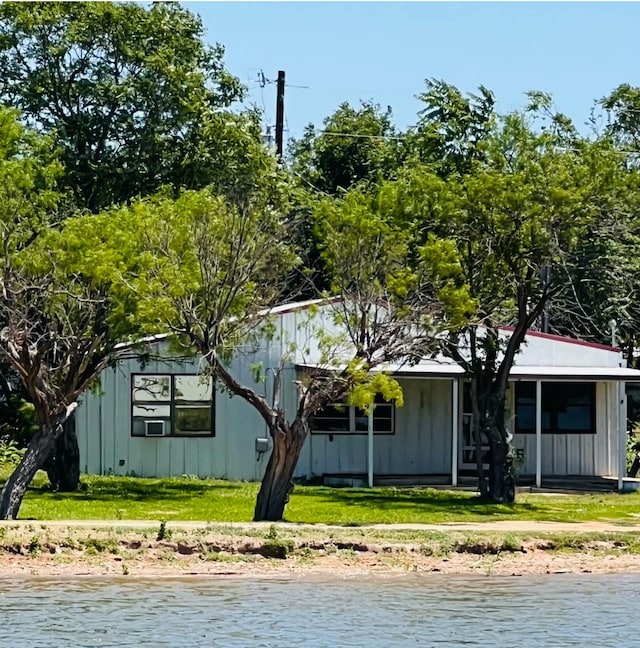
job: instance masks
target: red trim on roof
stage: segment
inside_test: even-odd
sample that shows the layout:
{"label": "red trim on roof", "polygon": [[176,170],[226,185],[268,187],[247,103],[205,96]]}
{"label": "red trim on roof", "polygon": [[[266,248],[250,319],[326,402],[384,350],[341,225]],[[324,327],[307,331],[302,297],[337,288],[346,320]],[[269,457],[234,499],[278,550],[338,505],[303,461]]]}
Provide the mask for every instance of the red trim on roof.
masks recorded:
{"label": "red trim on roof", "polygon": [[[609,345],[572,338],[533,330],[528,330],[526,334],[527,336],[538,337],[561,342],[571,344],[604,350],[618,353],[622,350],[618,347],[613,347]],[[516,330],[514,326],[501,326],[500,329],[510,331]]]}

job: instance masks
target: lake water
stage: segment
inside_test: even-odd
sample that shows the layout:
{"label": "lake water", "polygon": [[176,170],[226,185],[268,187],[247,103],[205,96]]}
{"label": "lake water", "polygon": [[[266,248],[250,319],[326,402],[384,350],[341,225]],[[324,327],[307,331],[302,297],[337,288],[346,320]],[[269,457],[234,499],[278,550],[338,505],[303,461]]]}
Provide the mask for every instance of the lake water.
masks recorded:
{"label": "lake water", "polygon": [[640,645],[640,576],[570,575],[511,577],[454,577],[419,575],[383,578],[193,579],[136,580],[124,578],[0,580],[0,644],[3,648],[95,646],[176,647],[325,647],[456,646],[492,648],[623,647]]}

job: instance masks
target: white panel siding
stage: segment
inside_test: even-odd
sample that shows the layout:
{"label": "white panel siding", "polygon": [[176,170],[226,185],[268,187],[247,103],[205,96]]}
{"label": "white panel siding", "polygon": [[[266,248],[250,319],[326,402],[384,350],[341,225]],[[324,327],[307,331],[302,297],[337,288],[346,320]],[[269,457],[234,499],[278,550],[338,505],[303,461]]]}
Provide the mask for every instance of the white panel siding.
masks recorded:
{"label": "white panel siding", "polygon": [[[261,478],[266,464],[265,456],[258,462],[255,450],[255,438],[266,434],[266,426],[255,410],[239,398],[231,398],[225,393],[217,392],[215,407],[215,437],[151,438],[131,436],[131,373],[197,373],[198,365],[195,359],[188,362],[152,361],[143,366],[135,360],[127,360],[120,363],[116,369],[107,369],[101,377],[100,392],[84,394],[77,412],[77,431],[81,454],[81,466],[87,473],[150,476],[180,476],[185,474],[206,477],[255,480]],[[264,394],[266,383],[255,383],[250,364],[261,361],[265,368],[276,366],[268,351],[260,354],[252,354],[250,362],[246,357],[239,357],[232,368],[238,378]],[[277,348],[273,351],[279,359],[281,349]]]}
{"label": "white panel siding", "polygon": [[[451,474],[451,411],[452,385],[450,380],[407,379],[399,381],[403,389],[405,406],[396,408],[395,435],[374,435],[374,475],[422,475]],[[367,471],[367,435],[329,434],[312,434],[306,444],[304,454],[297,473],[310,475],[363,473]]]}
{"label": "white panel siding", "polygon": [[[135,360],[122,361],[116,369],[108,369],[102,375],[100,393],[84,394],[76,414],[76,425],[81,454],[81,468],[89,473],[156,476],[179,476],[185,474],[233,479],[260,480],[267,463],[269,452],[259,457],[255,451],[255,438],[269,436],[266,424],[254,409],[241,399],[221,392],[216,393],[214,437],[186,438],[148,438],[131,436],[131,373],[197,373],[199,363],[194,359],[188,362],[152,361],[143,366]],[[404,391],[405,406],[396,409],[395,434],[374,436],[374,473],[380,475],[447,475],[451,473],[451,412],[452,382],[447,379],[407,378],[399,379]],[[311,319],[306,311],[281,312],[274,320],[275,332],[274,339],[257,350],[249,345],[239,351],[230,368],[233,375],[271,400],[273,392],[273,369],[278,367],[291,341],[299,345],[294,357],[288,358],[282,377],[282,405],[290,418],[294,416],[298,398],[294,362],[312,362],[320,356],[316,331],[320,325],[327,331],[335,331],[331,308],[326,308]],[[615,387],[611,383],[608,401],[605,382],[597,385],[597,435],[542,435],[542,476],[578,474],[587,475],[616,474],[617,443]],[[327,435],[312,435],[305,443],[296,472],[296,476],[310,476],[328,473],[367,473],[367,435],[336,435],[332,439]],[[534,336],[517,360],[523,364],[556,364],[616,366],[619,355],[602,348],[582,347]],[[535,475],[535,435],[515,435],[514,446],[525,450],[525,463],[521,473]],[[611,436],[607,431],[606,403],[615,418]],[[255,382],[252,367],[261,362],[264,380]],[[159,350],[167,352],[167,343],[160,343]]]}
{"label": "white panel siding", "polygon": [[[606,391],[608,383],[596,383],[596,434],[572,434],[542,435],[542,477],[567,476],[590,476],[615,474],[615,438],[608,438],[607,409],[612,410],[611,403],[607,402]],[[536,439],[534,434],[516,434],[514,438],[514,448],[524,448],[525,462],[520,472],[524,475],[535,475],[536,456]]]}

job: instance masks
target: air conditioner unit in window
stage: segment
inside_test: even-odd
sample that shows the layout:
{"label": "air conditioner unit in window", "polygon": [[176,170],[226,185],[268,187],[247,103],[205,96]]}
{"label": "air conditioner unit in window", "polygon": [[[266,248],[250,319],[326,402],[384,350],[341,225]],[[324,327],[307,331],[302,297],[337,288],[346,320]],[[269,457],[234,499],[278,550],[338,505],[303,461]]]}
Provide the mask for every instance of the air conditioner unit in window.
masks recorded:
{"label": "air conditioner unit in window", "polygon": [[155,437],[166,436],[167,432],[164,420],[145,420],[145,436],[151,437]]}

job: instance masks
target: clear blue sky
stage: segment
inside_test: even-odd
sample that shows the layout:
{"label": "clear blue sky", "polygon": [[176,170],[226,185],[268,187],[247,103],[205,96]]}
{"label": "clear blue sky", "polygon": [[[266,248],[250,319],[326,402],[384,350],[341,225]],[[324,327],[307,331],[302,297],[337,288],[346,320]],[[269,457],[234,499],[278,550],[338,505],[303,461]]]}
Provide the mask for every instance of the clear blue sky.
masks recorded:
{"label": "clear blue sky", "polygon": [[250,87],[249,102],[264,108],[266,123],[275,122],[275,85],[260,88],[256,81],[259,70],[274,80],[279,69],[285,70],[288,84],[310,86],[307,90],[287,86],[285,108],[288,136],[299,137],[304,126],[311,121],[317,126],[345,100],[356,105],[361,98],[392,106],[396,123],[401,129],[415,122],[420,105],[414,96],[423,90],[425,78],[438,77],[470,93],[482,83],[495,93],[501,112],[524,106],[526,90],[542,90],[552,93],[558,109],[572,117],[580,129],[595,101],[623,82],[640,86],[640,3],[630,2],[542,2],[450,2],[186,2],[186,7],[202,16],[209,42],[224,44],[226,68]]}

